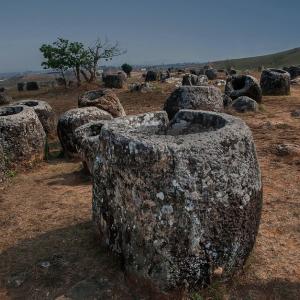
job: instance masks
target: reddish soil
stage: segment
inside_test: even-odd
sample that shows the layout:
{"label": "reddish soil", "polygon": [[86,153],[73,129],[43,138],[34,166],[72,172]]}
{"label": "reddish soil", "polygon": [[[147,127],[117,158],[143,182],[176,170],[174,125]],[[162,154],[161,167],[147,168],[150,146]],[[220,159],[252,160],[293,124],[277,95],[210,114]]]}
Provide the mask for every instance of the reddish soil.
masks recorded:
{"label": "reddish soil", "polygon": [[[96,282],[105,286],[97,295],[102,299],[185,299],[189,298],[194,299],[300,299],[300,125],[300,119],[291,117],[290,112],[295,109],[300,109],[300,87],[293,87],[292,95],[287,97],[265,97],[258,113],[234,114],[244,119],[253,132],[263,177],[264,191],[264,202],[261,223],[256,245],[244,269],[230,283],[215,282],[211,287],[188,296],[178,292],[170,296],[160,294],[147,283],[137,281],[124,275],[121,269],[119,260],[100,247],[94,233],[91,220],[91,180],[83,173],[79,162],[69,162],[62,159],[52,159],[28,170],[20,172],[0,189],[0,299],[68,299],[70,288],[86,279],[90,280],[85,286]],[[144,94],[122,90],[117,93],[128,114],[160,110],[166,97],[175,88],[168,84],[156,84],[156,88],[153,92]],[[16,95],[16,99],[32,97],[46,100],[54,108],[58,115],[70,108],[76,107],[78,94],[84,90],[94,88],[88,85],[79,89],[48,91],[39,91],[29,94],[23,93]],[[289,144],[291,151],[281,153],[276,150],[277,144]],[[90,299],[86,296],[78,299]]]}

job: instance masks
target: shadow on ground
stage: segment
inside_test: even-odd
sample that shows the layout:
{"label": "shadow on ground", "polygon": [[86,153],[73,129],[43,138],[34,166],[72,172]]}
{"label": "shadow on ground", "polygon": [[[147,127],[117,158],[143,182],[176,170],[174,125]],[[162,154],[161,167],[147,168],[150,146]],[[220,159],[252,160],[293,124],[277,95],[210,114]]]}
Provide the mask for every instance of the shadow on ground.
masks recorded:
{"label": "shadow on ground", "polygon": [[[119,258],[112,255],[100,245],[96,236],[91,221],[49,232],[31,240],[25,240],[0,254],[0,272],[1,282],[0,293],[1,299],[71,299],[75,300],[102,299],[181,299],[182,294],[178,292],[172,295],[161,294],[148,283],[124,275],[121,269],[121,262]],[[245,285],[237,285],[229,292],[230,296],[227,298],[220,288],[212,288],[199,294],[208,295],[197,299],[253,299],[280,300],[299,299],[300,291],[300,284],[283,281],[273,281],[265,284]]]}
{"label": "shadow on ground", "polygon": [[137,286],[135,280],[126,278],[122,272],[120,259],[112,255],[100,245],[96,236],[91,222],[87,222],[49,232],[31,240],[25,240],[14,247],[8,249],[0,254],[0,276],[1,280],[0,293],[0,298],[19,299],[54,299],[63,295],[72,299],[170,299],[166,295],[162,295],[146,283],[141,282]]}

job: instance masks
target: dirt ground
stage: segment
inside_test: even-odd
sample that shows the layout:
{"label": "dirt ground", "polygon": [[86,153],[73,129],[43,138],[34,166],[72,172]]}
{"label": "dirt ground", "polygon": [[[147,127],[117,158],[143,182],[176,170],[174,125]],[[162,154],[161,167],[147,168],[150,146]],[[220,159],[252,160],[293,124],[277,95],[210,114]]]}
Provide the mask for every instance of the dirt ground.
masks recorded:
{"label": "dirt ground", "polygon": [[[171,299],[252,299],[300,299],[300,133],[300,120],[291,116],[290,111],[300,108],[300,86],[292,88],[291,97],[265,97],[258,113],[234,114],[244,119],[252,130],[256,145],[263,177],[264,193],[264,202],[260,228],[255,248],[243,270],[228,283],[216,282],[208,289],[187,295],[181,291],[176,291],[171,295],[162,295],[148,284],[124,275],[121,269],[119,260],[104,249],[100,247],[94,233],[91,220],[91,202],[92,192],[91,179],[82,172],[80,162],[54,158],[30,169],[20,172],[0,188],[0,299]],[[146,94],[124,90],[118,92],[121,101],[128,114],[160,110],[167,96],[175,87],[169,84],[156,84],[154,91]],[[76,107],[78,94],[93,87],[85,86],[78,89],[69,90],[41,91],[29,94],[23,93],[14,95],[16,99],[31,98],[44,99],[53,107],[58,115],[70,108]]]}

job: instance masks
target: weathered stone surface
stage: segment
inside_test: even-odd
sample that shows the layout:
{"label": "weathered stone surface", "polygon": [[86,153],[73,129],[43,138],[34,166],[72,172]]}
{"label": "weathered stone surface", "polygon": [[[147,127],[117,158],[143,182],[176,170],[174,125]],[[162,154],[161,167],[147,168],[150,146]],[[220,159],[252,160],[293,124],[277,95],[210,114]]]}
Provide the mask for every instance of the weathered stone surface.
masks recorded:
{"label": "weathered stone surface", "polygon": [[24,89],[25,83],[21,82],[19,82],[18,84],[17,82],[17,87],[18,91],[24,91]]}
{"label": "weathered stone surface", "polygon": [[182,81],[182,85],[185,86],[198,86],[208,84],[208,79],[206,75],[199,75],[189,74],[185,74],[183,77]]}
{"label": "weathered stone surface", "polygon": [[0,145],[0,183],[4,180],[5,176],[6,168],[6,159],[4,151],[1,144]]}
{"label": "weathered stone surface", "polygon": [[88,107],[93,106],[98,107],[98,108],[108,112],[109,113],[114,117],[121,117],[126,115],[126,114],[122,105],[119,99],[116,94],[112,91],[108,89],[101,89],[97,90],[94,90],[86,92],[79,96],[78,101],[78,106],[81,107]]}
{"label": "weathered stone surface", "polygon": [[100,153],[95,162],[93,192],[93,218],[102,240],[110,249],[123,257],[125,268],[129,271],[151,279],[162,288],[166,289],[187,282],[190,286],[209,284],[213,273],[221,268],[223,277],[229,277],[242,266],[253,247],[258,229],[262,202],[262,190],[261,177],[251,132],[242,120],[228,115],[202,111],[181,110],[169,124],[164,121],[154,125],[150,122],[139,126],[135,123],[133,127],[111,122],[102,127],[100,139]]}
{"label": "weathered stone surface", "polygon": [[146,114],[132,116],[128,116],[123,118],[118,118],[111,120],[93,121],[81,126],[75,130],[76,147],[85,168],[93,175],[93,169],[95,158],[101,154],[99,154],[100,136],[101,130],[103,125],[109,122],[113,122],[127,126],[134,127],[136,123],[138,127],[139,126],[143,126],[143,124],[149,125],[150,123],[154,125],[163,122],[167,123],[168,121],[165,113],[150,113]]}
{"label": "weathered stone surface", "polygon": [[296,77],[300,76],[300,66],[291,66],[289,67],[285,67],[282,69],[286,71],[290,74],[291,78],[291,79],[295,79]]}
{"label": "weathered stone surface", "polygon": [[294,144],[290,144],[283,143],[279,144],[271,145],[271,152],[276,155],[279,156],[296,156],[298,159],[300,155],[300,146]]}
{"label": "weathered stone surface", "polygon": [[93,167],[95,159],[98,154],[99,146],[100,140],[99,142],[99,137],[101,130],[102,126],[107,122],[111,122],[111,120],[104,120],[100,121],[93,121],[83,125],[79,127],[75,130],[75,134],[74,138],[77,151],[82,161],[84,168],[91,174],[93,174]]}
{"label": "weathered stone surface", "polygon": [[259,84],[257,80],[253,77],[249,75],[235,75],[233,76],[228,78],[226,83],[225,90],[225,94],[229,96],[233,99],[235,99],[241,96],[247,96],[256,101],[257,102],[261,102],[262,98],[262,92]]}
{"label": "weathered stone surface", "polygon": [[250,98],[246,96],[241,96],[233,101],[231,105],[235,110],[239,112],[256,111],[258,110],[258,107],[257,102]]}
{"label": "weathered stone surface", "polygon": [[229,107],[232,102],[232,100],[228,95],[224,94],[222,95],[223,101],[224,108],[225,107]]}
{"label": "weathered stone surface", "polygon": [[22,100],[14,103],[14,104],[27,106],[33,108],[43,126],[44,129],[47,135],[53,133],[56,129],[56,117],[54,112],[51,106],[46,102],[41,100],[31,99],[25,99],[27,100]]}
{"label": "weathered stone surface", "polygon": [[128,77],[126,73],[123,71],[119,71],[117,74],[122,77],[122,78],[124,81],[125,82],[126,81]]}
{"label": "weathered stone surface", "polygon": [[65,155],[69,157],[77,157],[78,155],[76,146],[75,131],[79,126],[83,125],[92,121],[103,120],[109,120],[113,117],[107,112],[96,107],[86,107],[80,108],[72,109],[66,112],[59,118],[58,123],[57,129],[58,135],[60,141]]}
{"label": "weathered stone surface", "polygon": [[300,77],[297,78],[292,80],[291,81],[291,85],[299,85],[300,83]]}
{"label": "weathered stone surface", "polygon": [[131,92],[135,92],[136,90],[136,92],[147,93],[152,91],[154,87],[153,86],[153,85],[148,82],[141,83],[137,82],[137,83],[130,84],[128,87]]}
{"label": "weathered stone surface", "polygon": [[277,69],[264,69],[261,75],[260,83],[263,95],[289,95],[290,93],[290,76],[288,72],[283,70]]}
{"label": "weathered stone surface", "polygon": [[169,118],[172,119],[179,110],[184,109],[204,110],[215,111],[223,111],[223,101],[221,91],[217,87],[211,86],[184,86],[176,89],[170,96],[166,101],[164,105],[164,110],[167,111]]}
{"label": "weathered stone surface", "polygon": [[3,92],[1,92],[0,95],[0,105],[5,105],[9,104],[12,100],[12,99],[7,93]]}
{"label": "weathered stone surface", "polygon": [[190,74],[197,75],[197,76],[202,75],[206,75],[204,74],[205,72],[203,68],[199,68],[201,69],[192,69],[190,70]]}
{"label": "weathered stone surface", "polygon": [[149,70],[146,74],[145,80],[146,82],[149,81],[159,81],[161,77],[161,73],[159,71],[155,71]]}
{"label": "weathered stone surface", "polygon": [[295,118],[300,118],[300,109],[296,110],[294,110],[291,112],[291,116]]}
{"label": "weathered stone surface", "polygon": [[229,74],[230,75],[236,75],[237,73],[237,71],[235,69],[231,68],[230,67]]}
{"label": "weathered stone surface", "polygon": [[119,74],[107,74],[104,76],[103,77],[103,81],[105,85],[106,88],[115,88],[120,89],[124,87],[126,82],[126,80],[122,74],[118,73]]}
{"label": "weathered stone surface", "polygon": [[218,75],[218,74],[217,70],[216,70],[212,68],[209,68],[211,69],[207,69],[205,72],[206,77],[207,76],[209,80],[213,80],[217,79]]}
{"label": "weathered stone surface", "polygon": [[33,81],[31,82],[27,82],[26,85],[26,90],[29,91],[39,90],[39,87],[37,82]]}
{"label": "weathered stone surface", "polygon": [[45,142],[45,138],[46,136],[42,125],[33,109],[25,106],[16,105],[14,106],[6,106],[0,108],[0,143],[7,158],[10,163],[21,162],[29,162],[42,159],[44,158]]}

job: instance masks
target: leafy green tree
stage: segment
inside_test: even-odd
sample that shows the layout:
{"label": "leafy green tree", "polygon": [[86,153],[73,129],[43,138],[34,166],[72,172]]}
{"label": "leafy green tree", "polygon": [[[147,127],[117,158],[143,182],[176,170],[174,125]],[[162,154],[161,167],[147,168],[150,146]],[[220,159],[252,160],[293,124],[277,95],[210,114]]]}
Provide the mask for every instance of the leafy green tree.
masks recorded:
{"label": "leafy green tree", "polygon": [[83,44],[79,42],[70,42],[67,50],[67,54],[68,60],[67,58],[68,63],[68,67],[73,69],[75,76],[77,80],[77,85],[80,86],[81,82],[80,73],[81,75],[81,69],[86,65],[87,65],[90,59],[88,51],[85,49]]}
{"label": "leafy green tree", "polygon": [[[59,38],[51,44],[43,44],[40,48],[45,60],[42,62],[42,66],[46,69],[54,69],[59,71],[66,84],[65,72],[69,69],[73,70],[76,78],[78,86],[81,84],[81,75],[86,79],[84,80],[91,82],[96,79],[96,73],[100,59],[111,60],[113,57],[121,55],[126,52],[120,48],[117,42],[113,45],[109,44],[108,41],[103,42],[99,39],[91,46],[86,48],[82,42],[71,42],[67,39]],[[86,75],[86,71],[89,72],[90,76]]]}
{"label": "leafy green tree", "polygon": [[40,50],[42,53],[44,57],[45,61],[43,61],[41,65],[46,69],[53,69],[59,71],[64,81],[66,87],[66,82],[65,73],[69,68],[68,46],[69,43],[68,40],[62,38],[58,38],[52,45],[47,44],[43,44],[40,48]]}
{"label": "leafy green tree", "polygon": [[124,63],[121,67],[124,72],[128,75],[129,78],[130,76],[133,68],[132,67],[132,66],[126,63]]}

